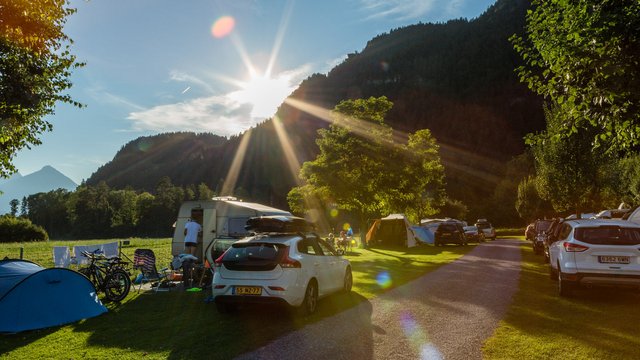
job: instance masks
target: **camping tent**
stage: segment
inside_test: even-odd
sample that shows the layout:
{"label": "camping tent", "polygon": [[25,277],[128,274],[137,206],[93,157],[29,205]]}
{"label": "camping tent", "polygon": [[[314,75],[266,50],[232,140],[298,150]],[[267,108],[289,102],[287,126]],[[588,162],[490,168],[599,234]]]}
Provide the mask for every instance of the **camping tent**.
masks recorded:
{"label": "camping tent", "polygon": [[433,243],[433,239],[430,239],[427,233],[418,227],[412,226],[403,214],[392,214],[387,217],[375,220],[366,235],[366,241],[368,245],[374,245],[412,247],[419,244],[419,242],[428,243]]}
{"label": "camping tent", "polygon": [[84,276],[72,270],[61,268],[50,268],[46,269],[32,262],[21,260],[1,260],[0,265],[0,333],[12,333],[61,325],[96,316],[108,311],[98,299],[94,285]]}

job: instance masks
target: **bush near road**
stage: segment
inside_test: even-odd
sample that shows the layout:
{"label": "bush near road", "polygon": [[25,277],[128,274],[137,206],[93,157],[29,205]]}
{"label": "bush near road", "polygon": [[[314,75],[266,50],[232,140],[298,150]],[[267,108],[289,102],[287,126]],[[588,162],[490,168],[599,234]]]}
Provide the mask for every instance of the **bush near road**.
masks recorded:
{"label": "bush near road", "polygon": [[483,347],[484,359],[517,359],[640,359],[640,312],[637,307],[640,302],[640,292],[614,289],[587,289],[578,291],[575,297],[567,299],[558,297],[555,282],[548,278],[548,265],[544,264],[541,257],[534,255],[529,242],[522,242],[522,266],[519,290],[499,328]]}

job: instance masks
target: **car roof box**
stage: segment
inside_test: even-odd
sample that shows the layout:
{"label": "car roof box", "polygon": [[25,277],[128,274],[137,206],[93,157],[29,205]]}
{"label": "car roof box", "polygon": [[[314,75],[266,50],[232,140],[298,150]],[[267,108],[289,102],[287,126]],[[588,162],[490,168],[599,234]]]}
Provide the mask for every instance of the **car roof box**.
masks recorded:
{"label": "car roof box", "polygon": [[290,216],[264,216],[260,217],[254,217],[249,219],[245,228],[247,230],[260,233],[294,233],[311,231],[315,228],[312,223],[302,218]]}

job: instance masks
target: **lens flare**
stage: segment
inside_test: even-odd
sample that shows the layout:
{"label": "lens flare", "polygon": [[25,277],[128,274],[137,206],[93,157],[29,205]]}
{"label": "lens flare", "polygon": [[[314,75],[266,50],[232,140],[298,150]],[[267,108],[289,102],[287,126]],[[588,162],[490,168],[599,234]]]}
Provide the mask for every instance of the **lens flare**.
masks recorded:
{"label": "lens flare", "polygon": [[338,216],[339,212],[337,209],[331,209],[330,212],[330,216],[335,218],[336,217]]}
{"label": "lens flare", "polygon": [[381,68],[384,72],[388,72],[389,68],[389,64],[387,62],[383,61],[380,64]]}
{"label": "lens flare", "polygon": [[349,228],[351,228],[350,224],[348,223],[344,223],[342,227],[345,231],[349,230]]}
{"label": "lens flare", "polygon": [[383,271],[377,275],[376,280],[378,284],[381,288],[386,289],[392,286],[392,281],[391,277],[389,273],[385,271]]}
{"label": "lens flare", "polygon": [[140,151],[144,152],[148,151],[151,147],[152,146],[152,142],[151,141],[146,139],[143,139],[138,142],[137,146]]}
{"label": "lens flare", "polygon": [[235,19],[230,16],[224,16],[215,21],[211,29],[212,35],[217,38],[222,38],[226,36],[231,33],[235,25]]}

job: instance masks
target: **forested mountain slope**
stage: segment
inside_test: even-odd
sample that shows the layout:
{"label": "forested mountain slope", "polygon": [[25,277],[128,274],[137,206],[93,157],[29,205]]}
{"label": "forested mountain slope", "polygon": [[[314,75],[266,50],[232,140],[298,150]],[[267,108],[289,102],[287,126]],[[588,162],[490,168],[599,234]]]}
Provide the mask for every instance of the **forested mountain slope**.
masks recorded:
{"label": "forested mountain slope", "polygon": [[[396,129],[406,133],[423,128],[430,128],[441,145],[441,154],[447,175],[447,191],[453,197],[465,201],[477,214],[484,210],[477,207],[492,191],[501,174],[503,163],[524,150],[523,135],[543,128],[542,101],[519,82],[513,70],[521,63],[507,38],[522,31],[529,2],[525,0],[499,0],[478,18],[470,21],[460,19],[441,24],[418,24],[393,30],[370,40],[362,51],[347,55],[347,59],[326,74],[311,75],[290,97],[331,110],[342,99],[385,95],[395,103],[387,121]],[[227,139],[208,134],[173,133],[141,138],[128,144],[107,164],[102,167],[86,181],[93,185],[104,179],[111,187],[131,187],[152,191],[161,176],[169,176],[176,185],[206,183],[213,189],[221,190],[221,182],[226,176],[243,137],[250,136],[242,168],[236,184],[250,199],[280,207],[286,207],[286,194],[298,179],[291,172],[272,121],[268,120],[238,137]],[[317,152],[315,141],[317,129],[329,125],[299,108],[283,104],[277,112],[299,161],[311,160]]]}

